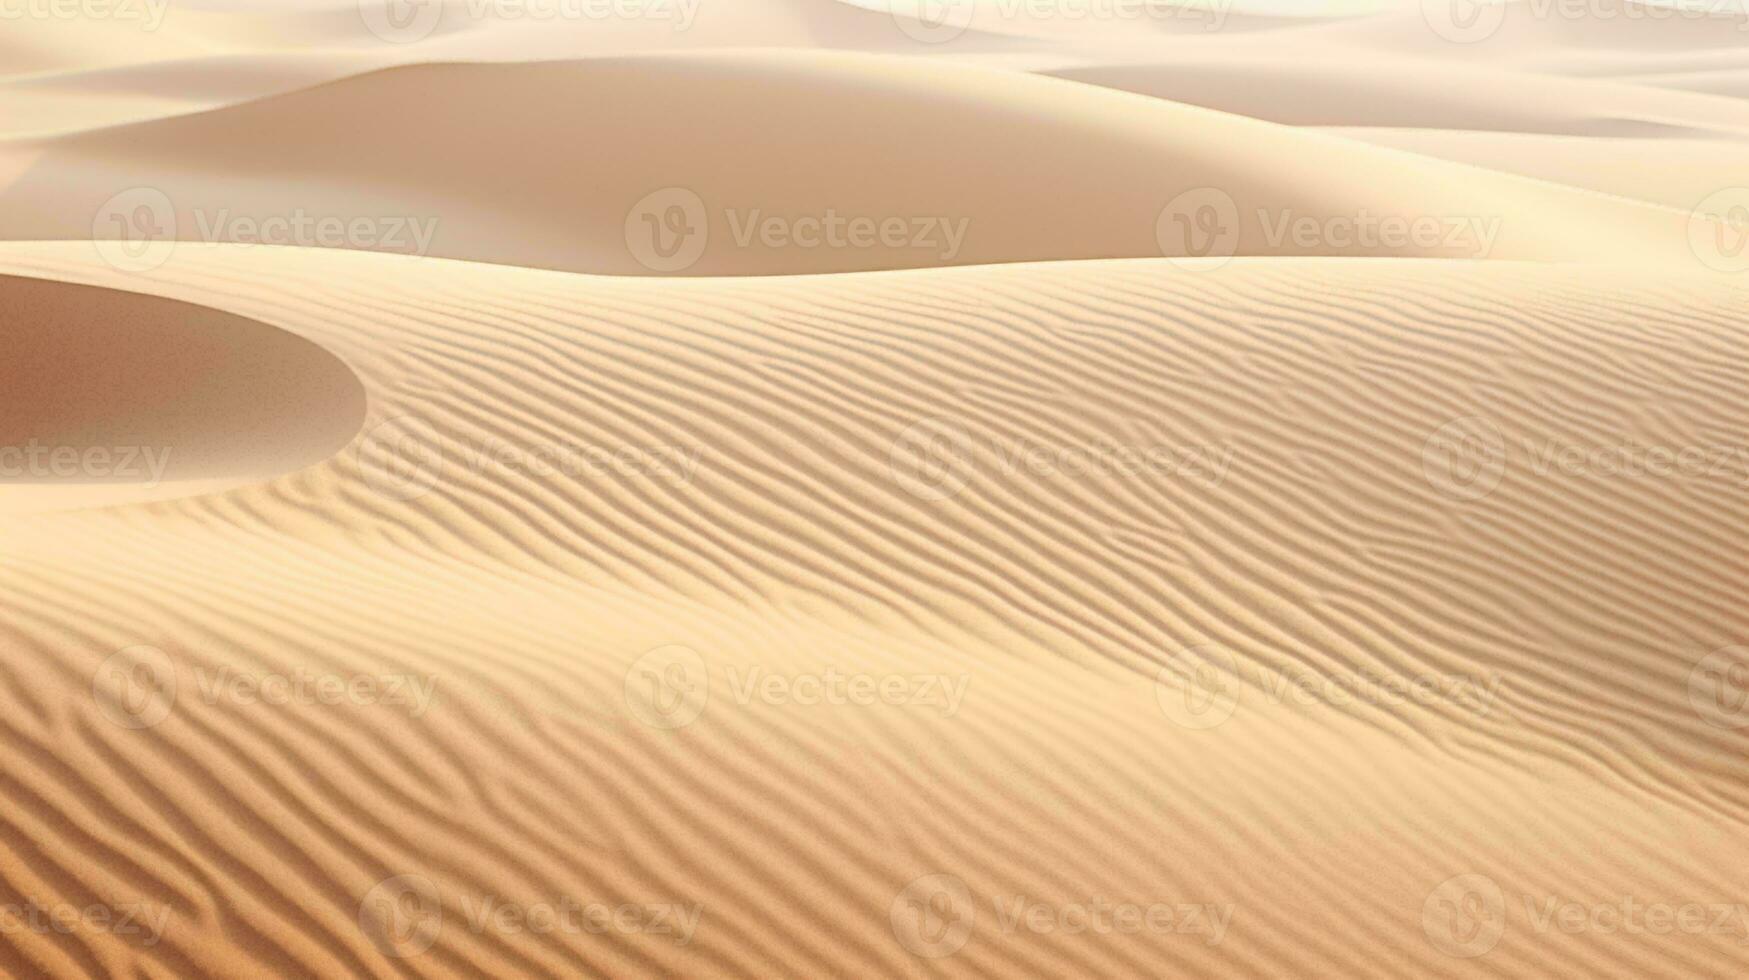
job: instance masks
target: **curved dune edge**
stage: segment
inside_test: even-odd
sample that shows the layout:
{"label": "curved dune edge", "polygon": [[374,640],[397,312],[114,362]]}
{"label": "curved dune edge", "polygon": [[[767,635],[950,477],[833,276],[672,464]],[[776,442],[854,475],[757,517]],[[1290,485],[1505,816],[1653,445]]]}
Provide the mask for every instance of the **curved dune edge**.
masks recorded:
{"label": "curved dune edge", "polygon": [[[302,242],[613,275],[762,276],[1169,254],[1320,255],[1694,264],[1687,213],[1425,158],[1270,123],[1056,79],[870,55],[763,51],[523,64],[427,65],[388,69],[241,106],[48,141],[0,198],[10,237],[85,239],[115,225],[116,194],[144,187],[158,195],[153,224],[185,240],[251,240],[260,224],[279,221],[276,241],[298,240],[288,221],[371,217],[368,234],[304,231]],[[1340,230],[1383,220],[1400,226],[1392,235]],[[552,100],[565,100],[564,126],[555,126]],[[748,138],[746,118],[764,119],[757,139]],[[347,121],[360,114],[375,121],[363,130]]]}
{"label": "curved dune edge", "polygon": [[[369,389],[365,435],[326,463],[264,484],[155,506],[0,520],[0,590],[12,606],[0,640],[0,718],[21,752],[6,770],[0,876],[29,895],[69,902],[146,903],[167,917],[155,946],[108,933],[18,934],[0,948],[0,968],[17,974],[340,975],[1162,975],[1473,976],[1428,938],[1442,882],[1480,874],[1503,891],[1508,927],[1482,962],[1500,976],[1732,975],[1743,949],[1732,934],[1568,933],[1533,925],[1543,902],[1735,902],[1748,845],[1740,737],[1698,711],[1689,682],[1700,659],[1746,637],[1740,489],[1703,474],[1669,481],[1539,469],[1539,446],[1744,445],[1749,413],[1728,391],[1749,348],[1743,288],[1700,278],[1510,263],[1243,261],[1197,276],[1158,260],[662,284],[318,250],[189,248],[149,278],[123,278],[76,244],[0,245],[4,272],[150,290],[280,326],[346,355]],[[521,908],[564,899],[698,909],[690,935],[471,929],[485,900]],[[957,704],[800,705],[736,693],[749,675],[820,676],[828,670],[962,683]],[[1096,901],[1215,908],[1224,929],[1103,935],[1003,926],[1015,899],[1053,909]],[[225,675],[414,677],[432,694],[407,703],[264,704],[213,686]],[[1038,468],[1004,446],[1095,446],[1102,438],[1233,453],[1142,477]],[[1187,647],[1225,651],[1243,686],[1231,717],[1203,729],[1161,672]],[[1336,684],[1358,676],[1481,681],[1489,697],[1305,702],[1270,695],[1279,681]],[[961,880],[976,906],[963,946],[925,963],[909,886],[941,874]],[[125,727],[92,685],[120,664],[163,662],[178,682],[152,725]],[[640,680],[695,662],[709,679],[700,712],[671,727]],[[647,470],[549,472],[520,454],[555,445],[637,449]],[[1501,472],[1450,465],[1447,425],[1479,416],[1502,432]],[[918,465],[907,431],[935,419],[970,439],[969,470]],[[418,879],[408,923],[392,919],[403,875]],[[440,451],[409,470],[400,432]]]}
{"label": "curved dune edge", "polygon": [[365,419],[365,390],[354,372],[326,349],[275,327],[211,308],[131,292],[6,276],[0,278],[0,468],[0,513],[92,506],[155,500],[267,480],[323,461],[352,441]]}

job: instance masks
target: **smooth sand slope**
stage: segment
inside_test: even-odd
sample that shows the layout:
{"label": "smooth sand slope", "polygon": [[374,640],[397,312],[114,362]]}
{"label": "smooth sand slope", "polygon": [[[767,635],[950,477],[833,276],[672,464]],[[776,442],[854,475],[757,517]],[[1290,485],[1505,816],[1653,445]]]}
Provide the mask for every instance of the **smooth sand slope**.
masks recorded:
{"label": "smooth sand slope", "polygon": [[[1743,103],[1671,80],[1742,64],[1732,25],[1510,17],[1489,41],[1456,45],[1433,34],[1416,5],[1361,21],[1232,15],[1222,27],[983,17],[953,41],[921,45],[888,15],[821,0],[705,4],[690,31],[650,22],[483,23],[452,4],[427,38],[394,46],[371,36],[348,3],[177,13],[139,43],[98,22],[0,34],[0,259],[0,887],[0,974],[51,977],[1097,976],[1737,978],[1749,971],[1749,760],[1749,552],[1748,223]],[[963,220],[959,243],[808,247],[734,235],[750,215]],[[1331,231],[1362,216],[1483,222],[1489,246],[1344,243]],[[237,229],[303,214],[429,239],[243,245]],[[710,232],[673,256],[651,250],[675,214]],[[1282,217],[1314,219],[1310,238],[1271,237]]]}

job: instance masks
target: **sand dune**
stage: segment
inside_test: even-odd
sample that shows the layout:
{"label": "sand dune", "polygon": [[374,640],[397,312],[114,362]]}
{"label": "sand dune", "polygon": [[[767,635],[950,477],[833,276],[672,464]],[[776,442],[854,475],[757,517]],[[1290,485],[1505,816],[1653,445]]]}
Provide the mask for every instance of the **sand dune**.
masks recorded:
{"label": "sand dune", "polygon": [[[1728,75],[1746,47],[1729,18],[1648,22],[1514,4],[1492,37],[1454,44],[1417,1],[1369,18],[1298,19],[1246,3],[1212,31],[1188,17],[1005,15],[997,4],[943,37],[881,11],[828,0],[703,3],[685,31],[654,17],[502,19],[452,3],[393,39],[354,5],[323,0],[244,10],[205,0],[138,38],[97,19],[0,25],[0,748],[0,973],[7,976],[318,977],[1741,977],[1749,964],[1743,732],[1749,729],[1749,496],[1749,189],[1740,187],[1749,108],[1693,81]],[[814,243],[829,218],[903,221],[904,238]],[[1382,222],[1432,224],[1435,239],[1384,235]]]}
{"label": "sand dune", "polygon": [[[953,974],[1102,972],[1467,975],[1426,938],[1428,896],[1454,875],[1485,874],[1510,895],[1509,928],[1486,960],[1502,973],[1732,972],[1742,947],[1727,936],[1539,933],[1518,901],[1724,900],[1744,853],[1736,737],[1694,713],[1686,680],[1696,660],[1743,634],[1740,473],[1651,481],[1538,471],[1540,446],[1741,445],[1749,419],[1720,389],[1744,359],[1741,287],[1509,264],[1250,262],[1191,276],[1161,260],[824,278],[651,284],[333,251],[191,247],[150,278],[124,277],[74,243],[6,246],[6,272],[138,289],[229,311],[322,344],[357,370],[371,402],[359,439],[326,463],[249,489],[5,524],[0,586],[25,603],[5,634],[12,739],[61,738],[53,764],[30,752],[10,772],[4,876],[39,894],[167,907],[162,943],[145,950],[108,935],[6,946],[7,969],[96,970],[134,958],[170,972],[896,974],[918,968],[901,896],[915,878],[946,873],[964,881],[977,909],[965,944],[930,968]],[[560,896],[698,908],[692,936],[482,933],[466,924],[484,900],[534,904]],[[426,703],[269,707],[206,695],[226,665],[249,676],[411,675],[435,686]],[[958,682],[963,700],[832,708],[737,696],[750,671],[814,677],[830,669]],[[1203,929],[1095,938],[1002,925],[1015,895],[1053,909],[1093,900],[1207,906]],[[158,724],[128,731],[78,690],[113,650],[161,650],[178,685]],[[657,729],[635,683],[641,658],[680,645],[696,653],[710,697],[684,727]],[[1190,646],[1232,657],[1237,711],[1203,731],[1156,676]],[[1282,699],[1279,684],[1360,676],[1453,682],[1429,703]],[[1436,437],[1455,418],[1480,418],[1505,440],[1498,472],[1452,470]],[[1013,464],[1107,441],[1172,450],[1141,473]],[[389,931],[367,900],[379,881],[414,874],[443,911]],[[518,454],[554,446],[635,448],[626,470],[543,471]],[[966,442],[956,465],[939,471],[911,454],[919,422]]]}
{"label": "sand dune", "polygon": [[[34,148],[39,159],[0,196],[8,236],[82,239],[115,194],[143,185],[166,194],[174,215],[156,216],[181,239],[244,240],[257,221],[367,214],[405,219],[408,233],[358,247],[597,273],[723,275],[815,273],[1035,260],[1201,254],[1212,246],[1241,255],[1335,254],[1558,260],[1618,258],[1691,264],[1686,214],[1398,154],[1246,118],[1044,78],[881,57],[764,52],[520,65],[452,65],[397,68],[229,109],[62,138]],[[1432,225],[1426,237],[1303,236],[1298,228],[1366,217]],[[1209,197],[1214,187],[1224,237],[1199,244],[1192,220]],[[561,92],[578,93],[556,131],[546,102]],[[750,133],[742,120],[751,114],[772,123]],[[357,112],[379,121],[362,132],[351,119]],[[1005,162],[994,170],[976,163],[988,154]],[[904,225],[892,232],[873,223],[889,217]],[[1305,187],[1305,167],[1317,169],[1316,187]]]}

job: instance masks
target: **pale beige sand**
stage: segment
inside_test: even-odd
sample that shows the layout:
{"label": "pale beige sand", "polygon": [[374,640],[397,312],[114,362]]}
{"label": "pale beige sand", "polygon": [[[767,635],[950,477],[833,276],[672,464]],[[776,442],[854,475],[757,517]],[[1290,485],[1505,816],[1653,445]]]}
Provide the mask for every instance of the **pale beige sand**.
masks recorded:
{"label": "pale beige sand", "polygon": [[[737,976],[1741,977],[1749,969],[1749,106],[1665,77],[1728,68],[1741,47],[1705,25],[1546,22],[1515,14],[1482,46],[1432,38],[1414,6],[1365,21],[1301,22],[1240,14],[1210,36],[1184,25],[983,19],[953,43],[924,46],[885,16],[823,0],[765,0],[700,9],[698,26],[475,23],[451,9],[431,38],[387,47],[363,32],[350,4],[250,13],[178,10],[138,45],[96,24],[0,36],[0,973],[17,976]],[[684,268],[642,264],[639,202],[653,190],[689,188],[713,209],[965,219],[953,254],[901,247],[741,246],[715,215],[708,242]],[[433,220],[426,255],[204,241],[215,221],[311,215]],[[1497,221],[1486,250],[1271,239],[1280,215]],[[1238,258],[1183,262],[1161,212],[1215,187],[1232,199]],[[82,240],[162,218],[138,189],[166,196],[181,243]],[[76,477],[6,452],[33,442],[74,451]],[[90,448],[143,448],[168,464],[149,480]],[[829,676],[856,678],[852,703],[797,703]],[[1702,198],[1746,208],[1739,225],[1696,222]]]}

